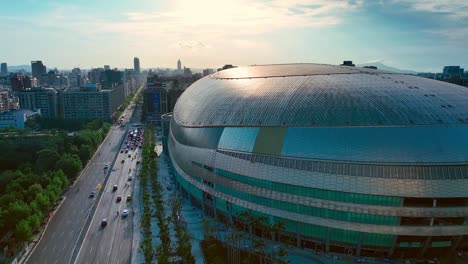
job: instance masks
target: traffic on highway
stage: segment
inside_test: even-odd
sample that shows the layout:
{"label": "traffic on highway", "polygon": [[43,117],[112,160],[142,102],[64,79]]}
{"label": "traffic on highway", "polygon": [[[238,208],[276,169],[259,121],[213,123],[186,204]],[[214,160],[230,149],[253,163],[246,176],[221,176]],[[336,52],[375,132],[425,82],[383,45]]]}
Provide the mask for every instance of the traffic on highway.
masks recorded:
{"label": "traffic on highway", "polygon": [[74,184],[63,195],[64,199],[61,205],[49,222],[41,238],[23,263],[130,263],[131,256],[133,225],[132,218],[134,211],[131,206],[133,190],[133,178],[137,175],[141,151],[140,146],[144,143],[142,135],[144,129],[138,123],[140,119],[140,111],[136,111],[135,103],[131,103],[123,113],[119,123],[114,124],[93,157],[89,161]]}

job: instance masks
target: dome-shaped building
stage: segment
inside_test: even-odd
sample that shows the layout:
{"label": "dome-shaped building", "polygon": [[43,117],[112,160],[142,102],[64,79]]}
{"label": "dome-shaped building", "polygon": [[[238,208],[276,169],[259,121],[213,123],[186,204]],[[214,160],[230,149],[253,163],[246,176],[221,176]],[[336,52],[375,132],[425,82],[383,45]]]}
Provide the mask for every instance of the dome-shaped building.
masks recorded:
{"label": "dome-shaped building", "polygon": [[468,88],[419,77],[370,69],[316,64],[287,64],[243,67],[217,72],[194,83],[180,97],[170,118],[170,128],[167,134],[168,152],[179,187],[207,213],[235,221],[237,214],[247,211],[256,216],[265,216],[270,223],[283,222],[286,230],[279,237],[298,246],[358,255],[425,256],[468,246]]}

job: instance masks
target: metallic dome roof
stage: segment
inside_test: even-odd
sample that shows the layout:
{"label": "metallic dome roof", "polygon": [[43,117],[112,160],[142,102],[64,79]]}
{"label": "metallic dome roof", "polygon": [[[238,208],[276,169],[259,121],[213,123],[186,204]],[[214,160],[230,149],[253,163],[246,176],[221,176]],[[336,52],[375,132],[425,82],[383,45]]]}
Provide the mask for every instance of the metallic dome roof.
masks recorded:
{"label": "metallic dome roof", "polygon": [[174,110],[174,119],[180,125],[188,127],[241,126],[331,127],[354,126],[390,126],[443,125],[468,123],[468,89],[464,87],[420,77],[363,68],[314,64],[285,64],[281,65],[265,65],[234,68],[218,72],[197,81],[188,88],[179,99]]}

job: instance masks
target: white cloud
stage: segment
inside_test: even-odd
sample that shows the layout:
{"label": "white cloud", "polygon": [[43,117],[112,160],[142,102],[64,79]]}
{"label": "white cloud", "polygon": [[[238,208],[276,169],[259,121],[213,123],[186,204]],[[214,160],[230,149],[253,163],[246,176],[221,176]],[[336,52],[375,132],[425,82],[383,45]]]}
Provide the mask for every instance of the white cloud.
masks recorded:
{"label": "white cloud", "polygon": [[114,46],[120,45],[119,51],[123,50],[129,53],[158,54],[153,57],[164,58],[168,56],[189,57],[195,60],[204,60],[209,57],[213,60],[234,59],[243,56],[248,56],[251,61],[254,52],[265,58],[271,57],[282,48],[267,39],[268,33],[283,32],[288,38],[288,30],[292,29],[332,27],[343,22],[342,14],[355,10],[361,5],[362,0],[357,1],[335,0],[299,0],[295,1],[285,0],[234,0],[230,1],[208,0],[173,0],[162,9],[134,10],[119,14],[111,14],[101,13],[91,10],[87,7],[67,4],[54,4],[49,13],[30,17],[22,17],[18,18],[38,29],[48,30],[54,34],[65,31],[76,33],[76,38],[85,39],[97,47],[108,45]]}
{"label": "white cloud", "polygon": [[461,19],[468,18],[468,4],[467,0],[391,0],[395,3],[402,3],[417,11],[421,11],[437,13],[446,13],[450,17],[456,19]]}

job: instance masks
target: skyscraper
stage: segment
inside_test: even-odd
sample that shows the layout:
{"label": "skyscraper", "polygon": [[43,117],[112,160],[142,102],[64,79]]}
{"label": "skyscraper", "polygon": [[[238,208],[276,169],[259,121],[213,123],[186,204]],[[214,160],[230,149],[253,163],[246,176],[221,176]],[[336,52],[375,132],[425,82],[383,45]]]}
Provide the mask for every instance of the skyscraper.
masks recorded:
{"label": "skyscraper", "polygon": [[31,61],[32,75],[32,77],[36,77],[34,78],[39,79],[42,77],[42,74],[46,74],[46,67],[47,66],[43,65],[42,61]]}
{"label": "skyscraper", "polygon": [[181,71],[182,67],[182,62],[181,64],[180,58],[177,62],[177,70],[180,71]]}
{"label": "skyscraper", "polygon": [[1,71],[0,73],[3,75],[7,75],[8,73],[7,63],[1,63]]}
{"label": "skyscraper", "polygon": [[140,62],[138,57],[134,57],[134,70],[136,74],[140,74]]}
{"label": "skyscraper", "polygon": [[21,91],[32,87],[32,83],[30,78],[27,76],[20,74],[15,74],[10,77],[11,86],[13,91]]}

